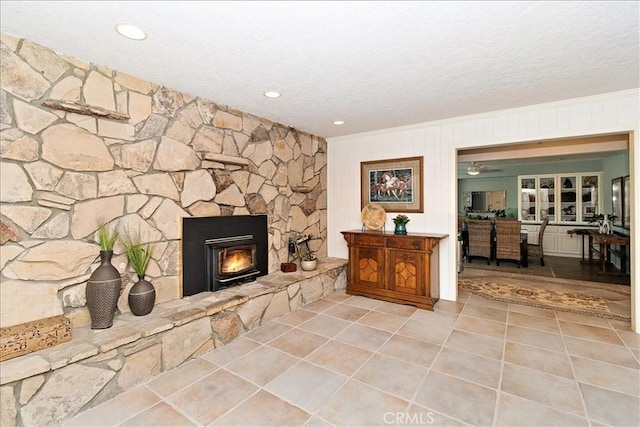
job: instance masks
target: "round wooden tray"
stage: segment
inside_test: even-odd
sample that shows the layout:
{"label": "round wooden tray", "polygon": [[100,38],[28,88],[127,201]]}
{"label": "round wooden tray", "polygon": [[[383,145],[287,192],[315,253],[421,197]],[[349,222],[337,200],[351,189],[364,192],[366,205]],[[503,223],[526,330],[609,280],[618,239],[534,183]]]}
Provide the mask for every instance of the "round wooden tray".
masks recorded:
{"label": "round wooden tray", "polygon": [[364,208],[361,212],[361,218],[363,223],[367,229],[377,230],[381,229],[384,225],[386,221],[386,213],[383,207],[378,204],[373,203],[364,207]]}

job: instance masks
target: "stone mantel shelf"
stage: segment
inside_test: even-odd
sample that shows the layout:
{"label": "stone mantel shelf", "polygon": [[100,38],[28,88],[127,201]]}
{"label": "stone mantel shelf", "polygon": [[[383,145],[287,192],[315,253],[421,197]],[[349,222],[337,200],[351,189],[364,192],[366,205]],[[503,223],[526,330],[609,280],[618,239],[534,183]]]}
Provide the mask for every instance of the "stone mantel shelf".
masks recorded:
{"label": "stone mantel shelf", "polygon": [[27,354],[0,363],[0,386],[55,370],[113,350],[162,333],[200,319],[241,305],[252,299],[268,294],[274,294],[318,276],[331,275],[333,271],[340,272],[346,268],[346,260],[338,258],[326,258],[319,263],[317,270],[286,273],[278,271],[259,278],[253,282],[214,292],[204,292],[177,300],[157,304],[149,315],[139,317],[129,313],[117,315],[113,325],[110,329],[92,330],[89,326],[72,328],[72,340],[54,347]]}
{"label": "stone mantel shelf", "polygon": [[243,166],[249,166],[249,160],[241,157],[232,156],[228,155],[212,153],[207,152],[203,157],[207,160],[218,162],[224,164],[229,164]]}
{"label": "stone mantel shelf", "polygon": [[122,120],[126,120],[130,119],[130,115],[115,111],[105,109],[100,107],[88,105],[70,101],[65,101],[48,99],[41,104],[51,109],[55,109],[84,115],[89,115],[110,118],[108,119]]}

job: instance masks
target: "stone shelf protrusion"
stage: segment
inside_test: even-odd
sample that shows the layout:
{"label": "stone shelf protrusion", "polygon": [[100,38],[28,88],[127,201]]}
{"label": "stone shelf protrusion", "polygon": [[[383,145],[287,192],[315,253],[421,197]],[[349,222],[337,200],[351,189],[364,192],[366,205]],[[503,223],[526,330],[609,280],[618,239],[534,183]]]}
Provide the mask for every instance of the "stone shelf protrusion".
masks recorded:
{"label": "stone shelf protrusion", "polygon": [[55,100],[48,99],[42,103],[42,105],[50,108],[79,114],[103,117],[118,120],[126,120],[131,119],[129,115],[124,113],[108,110],[100,107],[81,104],[76,102]]}

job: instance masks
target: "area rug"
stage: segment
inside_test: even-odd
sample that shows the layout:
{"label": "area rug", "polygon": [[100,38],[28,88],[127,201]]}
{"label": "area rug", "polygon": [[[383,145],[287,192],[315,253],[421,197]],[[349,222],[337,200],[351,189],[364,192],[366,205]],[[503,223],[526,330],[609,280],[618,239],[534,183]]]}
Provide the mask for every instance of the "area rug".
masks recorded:
{"label": "area rug", "polygon": [[485,278],[469,279],[459,278],[458,283],[460,287],[474,294],[493,300],[536,307],[541,308],[569,312],[615,320],[630,322],[631,318],[611,312],[605,300],[599,297],[576,292],[564,292],[520,286],[507,283],[501,283],[500,278]]}

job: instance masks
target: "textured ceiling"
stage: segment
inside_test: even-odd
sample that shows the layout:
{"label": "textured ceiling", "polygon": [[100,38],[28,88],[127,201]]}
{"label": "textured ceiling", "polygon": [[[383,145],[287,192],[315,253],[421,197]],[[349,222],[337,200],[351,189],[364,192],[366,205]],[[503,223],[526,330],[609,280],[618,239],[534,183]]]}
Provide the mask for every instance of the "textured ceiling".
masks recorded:
{"label": "textured ceiling", "polygon": [[[336,136],[640,87],[639,80],[639,1],[471,2],[366,2],[306,2],[75,1],[1,1],[1,31],[37,42],[60,52],[135,75],[169,87],[325,137]],[[143,42],[130,41],[117,35],[113,29],[117,22],[133,22],[146,30],[149,38]],[[279,90],[283,97],[273,100],[261,96],[267,90]],[[333,120],[345,120],[344,126],[333,126]]]}

